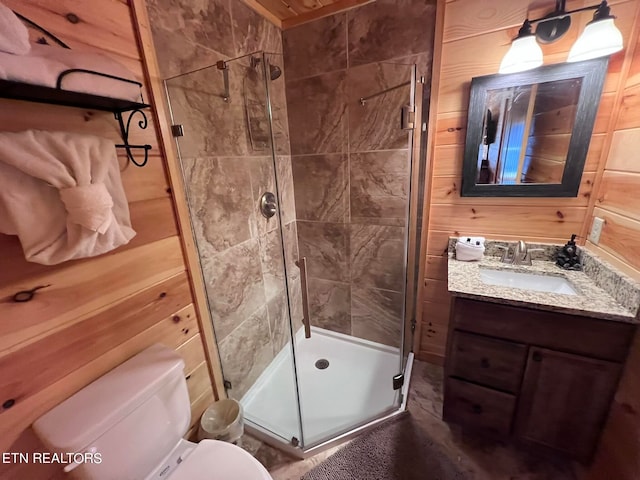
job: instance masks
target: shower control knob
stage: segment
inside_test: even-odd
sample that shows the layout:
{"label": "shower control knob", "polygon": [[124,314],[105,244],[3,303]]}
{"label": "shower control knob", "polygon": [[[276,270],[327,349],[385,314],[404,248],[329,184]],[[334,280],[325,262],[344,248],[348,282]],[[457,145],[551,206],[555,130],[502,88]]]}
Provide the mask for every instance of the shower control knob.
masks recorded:
{"label": "shower control knob", "polygon": [[270,218],[274,216],[277,211],[276,198],[274,194],[270,192],[266,192],[261,196],[260,203],[260,210],[262,214],[265,218]]}

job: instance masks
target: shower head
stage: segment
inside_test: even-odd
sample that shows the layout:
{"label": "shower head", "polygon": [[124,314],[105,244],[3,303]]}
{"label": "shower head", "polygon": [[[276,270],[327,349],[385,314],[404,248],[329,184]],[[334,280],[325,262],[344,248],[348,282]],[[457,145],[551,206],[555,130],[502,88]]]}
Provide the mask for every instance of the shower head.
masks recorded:
{"label": "shower head", "polygon": [[280,67],[276,65],[271,65],[269,66],[270,72],[270,79],[273,81],[277,79],[281,76],[282,72],[282,71]]}
{"label": "shower head", "polygon": [[[270,78],[272,81],[277,79],[281,76],[282,72],[281,68],[277,65],[269,64],[269,70]],[[250,59],[250,64],[251,68],[256,69],[261,62],[261,59],[258,57],[253,57],[253,55]]]}

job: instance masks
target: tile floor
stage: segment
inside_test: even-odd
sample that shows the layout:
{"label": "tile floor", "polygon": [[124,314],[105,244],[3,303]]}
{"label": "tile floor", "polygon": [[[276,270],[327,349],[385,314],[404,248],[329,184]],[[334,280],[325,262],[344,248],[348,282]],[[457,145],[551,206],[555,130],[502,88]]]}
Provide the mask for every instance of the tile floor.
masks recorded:
{"label": "tile floor", "polygon": [[[419,425],[429,432],[430,436],[445,448],[464,471],[468,472],[468,478],[475,480],[576,480],[573,462],[543,458],[525,453],[511,446],[498,442],[489,441],[483,438],[463,432],[458,428],[447,424],[441,420],[443,372],[441,368],[424,362],[415,361],[414,365],[409,398],[409,411]],[[298,460],[268,446],[245,434],[242,446],[256,456],[269,470],[274,480],[296,480],[313,467],[345,445],[338,446],[305,460]]]}

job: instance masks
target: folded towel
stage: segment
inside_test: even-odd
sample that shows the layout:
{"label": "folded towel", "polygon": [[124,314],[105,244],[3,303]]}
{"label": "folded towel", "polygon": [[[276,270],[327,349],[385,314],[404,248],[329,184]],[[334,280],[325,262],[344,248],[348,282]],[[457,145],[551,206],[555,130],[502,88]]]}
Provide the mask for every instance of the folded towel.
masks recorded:
{"label": "folded towel", "polygon": [[30,55],[16,55],[0,51],[0,78],[7,80],[55,88],[59,73],[69,68],[61,62],[41,57]]}
{"label": "folded towel", "polygon": [[108,229],[112,222],[113,217],[111,213],[114,205],[113,199],[103,182],[89,185],[62,189],[60,191],[60,196],[68,213],[68,221],[82,226],[92,231],[104,234]]}
{"label": "folded towel", "polygon": [[107,252],[127,243],[136,233],[131,227],[128,207],[120,175],[116,152],[112,142],[98,137],[68,133],[31,130],[17,133],[0,132],[0,233],[19,236],[27,261],[50,265],[73,259],[89,257]]}
{"label": "folded towel", "polygon": [[[63,70],[72,69],[84,69],[111,75],[129,80],[136,81],[134,74],[120,63],[104,55],[96,53],[88,53],[46,45],[33,45],[31,54],[66,65]],[[141,101],[141,91],[138,85],[92,74],[77,72],[64,77],[62,83],[62,89],[135,101]]]}
{"label": "folded towel", "polygon": [[31,46],[29,42],[29,34],[27,28],[11,9],[0,3],[0,51],[18,55],[26,55],[30,50]]}
{"label": "folded towel", "polygon": [[[105,56],[98,54],[78,52],[71,50],[53,46],[35,44],[28,55],[15,55],[8,53],[0,52],[0,78],[13,81],[45,86],[52,88],[56,87],[58,76],[65,70],[80,68],[108,74],[136,81],[135,77],[127,68]],[[139,85],[91,74],[77,72],[69,74],[63,78],[62,89],[67,90],[134,101],[141,101],[141,94]]]}

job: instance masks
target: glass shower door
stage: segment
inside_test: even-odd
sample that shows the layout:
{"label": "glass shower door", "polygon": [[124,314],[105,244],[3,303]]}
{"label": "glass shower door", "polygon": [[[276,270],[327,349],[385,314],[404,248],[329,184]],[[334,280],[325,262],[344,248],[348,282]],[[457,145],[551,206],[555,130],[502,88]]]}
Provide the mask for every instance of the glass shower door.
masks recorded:
{"label": "glass shower door", "polygon": [[[307,339],[301,326],[295,330],[296,362],[305,444],[305,449],[312,448],[398,411],[401,401],[402,375],[405,365],[403,347],[410,210],[414,95],[415,91],[415,66],[411,63],[380,62],[349,68],[342,77],[333,73],[290,82],[287,87],[295,196],[299,257],[307,260],[307,296],[312,334]],[[346,143],[326,140],[317,128],[329,132],[346,132]],[[326,85],[341,85],[330,90]]]}
{"label": "glass shower door", "polygon": [[[259,52],[166,80],[174,124],[183,126],[177,140],[195,236],[228,395],[242,402],[247,423],[262,435],[306,452],[398,411],[401,404],[402,374],[406,364],[405,314],[409,229],[411,214],[411,193],[415,65],[384,62],[356,67],[346,73],[344,95],[338,96],[332,91],[316,102],[314,88],[324,85],[311,79],[285,85],[282,55]],[[343,101],[330,111],[346,112],[348,127],[347,151],[333,153],[301,152],[296,136],[310,133],[306,118],[317,114],[327,102]],[[321,129],[332,124],[328,119],[319,123]],[[317,208],[319,202],[328,202],[329,209]]]}
{"label": "glass shower door", "polygon": [[293,204],[279,191],[276,169],[286,177],[286,169],[274,153],[266,78],[277,78],[277,71],[265,71],[265,55],[255,53],[169,79],[165,83],[171,109],[173,124],[182,126],[177,142],[192,222],[206,287],[209,306],[217,341],[227,394],[242,403],[246,421],[271,437],[296,445],[303,439],[296,380],[290,319],[287,265],[292,265],[297,258],[294,242],[288,242],[286,249],[284,239],[295,235]]}

